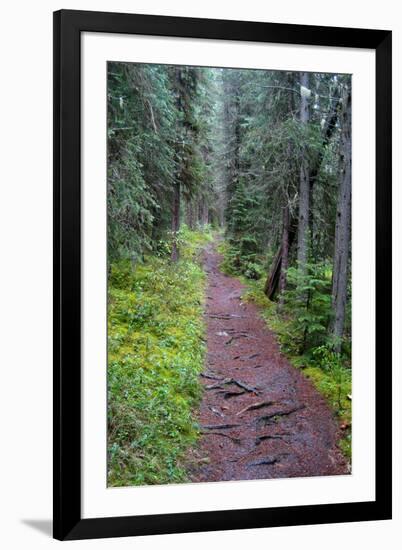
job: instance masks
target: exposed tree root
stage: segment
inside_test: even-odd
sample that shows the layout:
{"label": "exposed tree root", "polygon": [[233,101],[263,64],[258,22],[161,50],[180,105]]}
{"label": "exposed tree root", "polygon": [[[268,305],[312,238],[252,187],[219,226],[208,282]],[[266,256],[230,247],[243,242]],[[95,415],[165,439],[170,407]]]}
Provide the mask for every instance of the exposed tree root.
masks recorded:
{"label": "exposed tree root", "polygon": [[263,435],[256,438],[255,443],[257,445],[266,440],[268,440],[282,439],[287,436],[290,436],[291,434],[287,432],[284,433],[268,435]]}
{"label": "exposed tree root", "polygon": [[214,384],[209,385],[205,386],[207,390],[210,390],[219,388],[224,389],[223,386],[229,384],[234,384],[248,392],[258,395],[259,391],[257,388],[250,386],[245,383],[233,378],[226,378],[221,381]]}
{"label": "exposed tree root", "polygon": [[231,337],[229,340],[225,342],[225,345],[229,345],[234,341],[241,338],[247,338],[256,339],[256,337],[249,334],[245,332],[241,332]]}
{"label": "exposed tree root", "polygon": [[242,318],[246,318],[246,316],[242,315],[229,314],[209,313],[205,315],[210,318],[215,319],[230,320],[234,318],[238,319]]}
{"label": "exposed tree root", "polygon": [[246,337],[248,336],[242,335],[236,335],[234,336],[233,336],[228,340],[225,342],[225,345],[229,345],[234,341],[241,338]]}
{"label": "exposed tree root", "polygon": [[212,407],[210,406],[209,408],[215,415],[221,417],[222,419],[225,415],[220,411],[214,407]]}
{"label": "exposed tree root", "polygon": [[254,410],[266,407],[271,406],[276,402],[271,400],[265,400],[267,401],[263,401],[252,404],[247,406],[237,413],[237,416],[241,416],[244,413],[248,411]]}
{"label": "exposed tree root", "polygon": [[231,429],[231,428],[240,426],[240,424],[221,424],[219,425],[205,425],[201,426],[201,429],[204,430],[212,430],[227,429]]}
{"label": "exposed tree root", "polygon": [[218,394],[222,394],[224,399],[229,399],[231,398],[240,396],[245,394],[246,393],[245,390],[241,391],[233,391],[225,390],[221,390],[216,393]]}
{"label": "exposed tree root", "polygon": [[253,466],[266,465],[272,465],[278,462],[280,462],[281,458],[287,456],[287,453],[283,453],[278,455],[272,456],[268,456],[264,458],[255,461],[247,464],[247,467]]}
{"label": "exposed tree root", "polygon": [[208,379],[217,380],[223,380],[223,377],[218,375],[214,373],[208,372],[204,373],[201,373],[200,376],[201,376]]}
{"label": "exposed tree root", "polygon": [[297,411],[301,410],[305,408],[305,405],[301,405],[287,410],[278,411],[262,416],[257,419],[257,423],[263,423],[268,424],[273,423],[276,417],[282,417],[287,416]]}
{"label": "exposed tree root", "polygon": [[204,435],[216,435],[228,438],[229,439],[234,442],[234,443],[239,444],[241,443],[241,439],[236,437],[231,436],[227,434],[220,432],[208,431],[204,431],[206,432],[200,432]]}
{"label": "exposed tree root", "polygon": [[232,383],[245,390],[248,392],[253,393],[256,395],[260,394],[259,393],[259,391],[256,387],[250,386],[246,384],[245,383],[232,378],[231,381]]}

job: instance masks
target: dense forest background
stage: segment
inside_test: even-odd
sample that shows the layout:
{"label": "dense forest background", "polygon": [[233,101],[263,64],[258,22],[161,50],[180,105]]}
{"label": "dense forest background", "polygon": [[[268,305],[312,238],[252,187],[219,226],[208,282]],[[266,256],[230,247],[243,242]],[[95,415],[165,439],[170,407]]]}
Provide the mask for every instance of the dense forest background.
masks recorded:
{"label": "dense forest background", "polygon": [[[351,77],[346,75],[135,64],[108,62],[108,247],[111,320],[109,351],[113,360],[122,365],[112,351],[120,350],[124,337],[116,328],[117,321],[141,328],[150,314],[137,299],[137,313],[129,314],[122,293],[124,276],[130,280],[130,288],[145,292],[145,282],[139,275],[150,261],[162,261],[172,267],[169,278],[181,274],[175,281],[190,305],[197,295],[195,275],[184,274],[195,284],[183,289],[182,260],[188,259],[189,242],[200,232],[219,235],[225,272],[249,280],[251,294],[265,308],[285,350],[299,367],[313,366],[331,375],[323,381],[341,413],[346,409],[343,381],[350,378],[351,336],[351,275],[350,271],[351,193]],[[115,423],[122,413],[114,402],[110,415],[112,430],[111,456],[122,457],[121,441],[126,435]],[[152,289],[166,294],[173,285],[158,287],[154,280]],[[121,387],[121,381],[112,369],[110,382],[113,393],[113,379]],[[192,335],[187,334],[183,340],[192,342]]]}

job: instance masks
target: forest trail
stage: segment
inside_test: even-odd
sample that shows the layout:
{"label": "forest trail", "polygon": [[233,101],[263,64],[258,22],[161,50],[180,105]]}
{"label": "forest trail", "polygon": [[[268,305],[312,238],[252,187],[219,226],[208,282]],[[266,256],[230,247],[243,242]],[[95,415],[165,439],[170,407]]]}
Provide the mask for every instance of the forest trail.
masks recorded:
{"label": "forest trail", "polygon": [[204,252],[204,266],[208,276],[205,316],[207,327],[207,355],[205,369],[200,378],[205,388],[197,419],[203,432],[198,447],[192,451],[192,466],[189,473],[191,480],[199,482],[348,474],[348,463],[336,445],[340,435],[337,423],[324,399],[302,373],[292,366],[280,352],[275,336],[267,327],[256,305],[242,302],[241,297],[245,287],[241,282],[222,273],[219,268],[222,258],[216,251],[216,242],[208,245]]}

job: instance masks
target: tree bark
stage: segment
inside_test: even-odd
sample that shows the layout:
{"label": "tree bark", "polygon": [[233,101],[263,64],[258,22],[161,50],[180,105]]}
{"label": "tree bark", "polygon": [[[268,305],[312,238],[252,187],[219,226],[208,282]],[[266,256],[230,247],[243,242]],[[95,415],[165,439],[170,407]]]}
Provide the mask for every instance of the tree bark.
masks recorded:
{"label": "tree bark", "polygon": [[[176,163],[177,161],[176,174],[173,192],[172,215],[172,222],[171,226],[172,232],[172,247],[171,258],[172,262],[177,262],[179,258],[179,253],[177,241],[177,234],[180,228],[180,184],[182,168],[182,162],[181,157],[183,146],[179,128],[177,128]],[[179,112],[183,110],[182,91],[182,75],[180,67],[176,67],[174,72],[175,76],[174,84],[176,88],[176,92],[177,96],[176,103]]]}
{"label": "tree bark", "polygon": [[180,228],[180,181],[176,181],[174,189],[173,203],[172,214],[172,246],[171,259],[173,262],[177,262],[179,258],[179,252],[177,242],[177,234]]}
{"label": "tree bark", "polygon": [[203,227],[209,223],[209,211],[208,206],[204,198],[203,203],[202,222]]}
{"label": "tree bark", "polygon": [[[274,298],[278,288],[280,276],[279,270],[281,270],[282,264],[282,243],[276,255],[275,260],[267,277],[264,289],[265,294],[272,300]],[[322,151],[329,143],[336,128],[339,116],[339,111],[340,101],[338,100],[334,105],[328,118],[323,132]],[[309,176],[309,193],[310,199],[314,184],[318,176],[323,158],[323,152],[321,152],[314,166],[310,171]],[[295,235],[294,232],[298,224],[297,220],[292,218],[289,224],[289,236],[288,253],[291,246]]]}
{"label": "tree bark", "polygon": [[321,166],[326,148],[330,141],[337,126],[340,107],[340,98],[338,98],[338,91],[336,90],[334,94],[335,96],[332,100],[331,110],[328,115],[323,129],[322,138],[322,145],[318,155],[312,166],[309,167],[309,187],[310,205],[309,219],[310,241],[310,246],[311,254],[314,263],[316,256],[316,251],[317,235],[315,232],[314,207],[314,196],[313,189],[320,172]]}
{"label": "tree bark", "polygon": [[190,229],[194,229],[194,203],[193,199],[191,199],[187,201],[186,206],[186,221],[187,225]]}
{"label": "tree bark", "polygon": [[289,247],[289,207],[287,203],[283,210],[283,227],[282,234],[281,257],[281,268],[279,282],[279,290],[280,294],[279,301],[279,308],[282,309],[284,304],[284,292],[286,288],[287,274],[288,265]]}
{"label": "tree bark", "polygon": [[[264,292],[269,299],[272,300],[274,299],[278,288],[280,279],[282,263],[283,244],[282,242],[279,248],[271,267],[264,286]],[[294,241],[296,234],[297,221],[293,218],[289,216],[288,243],[288,254]]]}
{"label": "tree bark", "polygon": [[332,334],[334,338],[334,347],[335,351],[340,352],[342,339],[344,331],[344,326],[347,296],[347,290],[349,271],[349,260],[351,225],[351,94],[349,90],[344,101],[342,120],[341,147],[340,172],[340,181],[336,216],[335,235],[335,243],[333,269],[332,294],[332,303],[334,316],[332,326]]}
{"label": "tree bark", "polygon": [[[298,238],[297,257],[299,268],[304,274],[308,255],[308,238],[309,216],[309,192],[310,190],[308,161],[304,152],[301,164],[300,171],[299,196],[299,209]],[[308,73],[300,73],[301,94],[300,115],[300,120],[303,125],[307,126],[309,119],[309,103],[307,95],[309,88],[309,77]]]}
{"label": "tree bark", "polygon": [[198,209],[197,214],[198,224],[201,225],[202,223],[203,205],[203,201],[201,197],[198,202]]}

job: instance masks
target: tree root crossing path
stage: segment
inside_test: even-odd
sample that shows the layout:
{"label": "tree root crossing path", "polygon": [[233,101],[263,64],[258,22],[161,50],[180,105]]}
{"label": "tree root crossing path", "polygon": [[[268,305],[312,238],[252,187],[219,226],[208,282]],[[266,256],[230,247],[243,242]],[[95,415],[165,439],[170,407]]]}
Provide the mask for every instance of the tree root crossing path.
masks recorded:
{"label": "tree root crossing path", "polygon": [[275,336],[267,327],[256,305],[242,301],[244,286],[236,279],[223,274],[218,267],[222,259],[216,251],[216,243],[212,243],[204,250],[204,264],[208,279],[205,315],[207,327],[207,356],[205,370],[201,375],[204,391],[197,419],[201,429],[201,439],[191,458],[190,479],[198,482],[337,475],[349,473],[348,463],[336,445],[340,435],[337,421],[324,399],[300,371],[293,367],[280,352]]}

